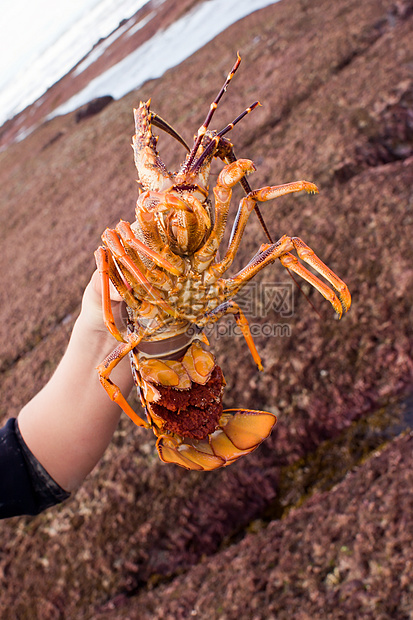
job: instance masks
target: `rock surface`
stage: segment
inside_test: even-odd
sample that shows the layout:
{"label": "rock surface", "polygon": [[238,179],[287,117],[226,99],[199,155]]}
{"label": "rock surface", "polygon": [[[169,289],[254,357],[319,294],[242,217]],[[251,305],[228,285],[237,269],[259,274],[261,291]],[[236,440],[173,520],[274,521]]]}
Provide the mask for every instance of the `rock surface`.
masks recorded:
{"label": "rock surface", "polygon": [[[190,142],[239,50],[244,60],[213,120],[218,130],[257,98],[264,104],[241,122],[231,134],[237,156],[253,158],[258,171],[248,179],[255,188],[305,178],[318,184],[320,195],[286,197],[261,208],[274,239],[285,233],[300,236],[350,286],[354,306],[339,324],[330,307],[315,291],[302,287],[323,318],[318,317],[279,264],[264,271],[244,303],[256,303],[253,321],[266,371],[258,373],[242,338],[231,333],[231,324],[211,334],[211,347],[227,379],[224,406],[270,410],[280,415],[276,431],[255,453],[212,475],[186,471],[159,463],[151,434],[135,428],[125,416],[105,457],[73,499],[37,517],[8,520],[0,524],[0,614],[2,618],[295,618],[409,618],[413,607],[411,546],[413,537],[412,484],[412,437],[408,433],[361,460],[356,469],[330,491],[317,492],[279,520],[273,518],[286,470],[361,421],[369,423],[371,411],[411,391],[412,378],[413,86],[413,2],[406,0],[346,0],[341,2],[286,0],[241,20],[178,67],[77,124],[74,113],[43,124],[25,140],[0,153],[2,260],[0,351],[1,390],[0,415],[5,422],[47,381],[63,352],[87,282],[93,270],[93,252],[105,227],[115,225],[120,218],[131,220],[137,193],[130,139],[133,130],[132,107],[151,96],[153,108]],[[265,238],[256,218],[252,216],[233,270],[245,265]],[[169,167],[176,168],[185,155],[182,148],[162,134],[158,148]],[[342,452],[329,452],[330,468],[340,469]],[[287,294],[287,308],[265,292]],[[285,328],[278,337],[268,337],[271,324]],[[230,222],[237,206],[234,198]]]}

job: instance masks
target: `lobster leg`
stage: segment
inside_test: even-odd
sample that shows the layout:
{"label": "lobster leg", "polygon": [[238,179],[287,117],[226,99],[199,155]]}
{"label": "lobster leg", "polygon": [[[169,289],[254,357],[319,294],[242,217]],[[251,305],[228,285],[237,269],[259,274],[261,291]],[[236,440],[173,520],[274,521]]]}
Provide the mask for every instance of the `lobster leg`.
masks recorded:
{"label": "lobster leg", "polygon": [[178,315],[177,311],[164,300],[156,289],[150,283],[140,269],[136,266],[132,260],[126,253],[125,249],[120,241],[116,231],[110,229],[106,229],[102,236],[102,238],[116,259],[125,269],[122,271],[133,287],[140,286],[149,298],[148,301],[154,303],[161,308],[168,314],[176,318]]}
{"label": "lobster leg", "polygon": [[128,222],[121,220],[116,227],[116,231],[119,235],[125,247],[133,252],[133,257],[136,262],[142,263],[139,254],[141,252],[151,260],[156,265],[164,270],[168,273],[177,276],[181,275],[181,271],[164,257],[143,244],[136,236],[132,230],[130,225]]}
{"label": "lobster leg", "polygon": [[[299,257],[308,264],[328,281],[338,293],[342,308],[335,309],[341,318],[342,309],[347,312],[351,304],[351,296],[347,286],[335,273],[320,260],[312,249],[307,246],[299,237],[293,237],[292,240],[294,247]],[[327,287],[301,264],[294,255],[289,253],[279,258],[282,265],[288,269],[299,275],[313,286],[335,307],[335,294],[332,295],[332,291]]]}
{"label": "lobster leg", "polygon": [[252,337],[247,319],[239,306],[232,300],[228,300],[203,316],[201,321],[197,321],[197,326],[202,327],[209,323],[214,323],[227,314],[233,314],[234,318],[242,333],[253,358],[259,370],[262,371],[263,367],[261,359],[259,355]]}
{"label": "lobster leg", "polygon": [[[232,278],[225,280],[226,296],[231,297],[237,293],[246,283],[267,265],[279,258],[284,266],[300,276],[320,292],[326,300],[330,302],[341,319],[343,311],[348,311],[351,304],[351,297],[348,289],[344,282],[329,269],[300,238],[284,236],[274,244],[264,244],[246,267]],[[289,252],[295,249],[299,257],[309,264],[329,282],[338,292],[340,300],[331,288],[324,283],[299,262],[295,256]]]}
{"label": "lobster leg", "polygon": [[[312,183],[303,180],[277,186],[266,187],[254,190],[241,200],[231,234],[229,245],[226,254],[220,262],[210,265],[209,270],[212,278],[216,278],[222,275],[232,263],[237,252],[250,214],[254,209],[256,201],[265,202],[284,195],[297,192],[304,190],[308,193],[318,193],[318,188]],[[222,173],[227,169],[231,169],[238,164],[238,161],[225,167]]]}
{"label": "lobster leg", "polygon": [[[143,243],[136,238],[128,222],[124,221],[120,221],[116,227],[116,232],[119,236],[126,251],[134,263],[147,278],[149,282],[157,288],[164,291],[168,291],[172,288],[173,284],[172,278],[166,270],[174,269],[173,265],[169,263],[162,256],[146,247]],[[143,253],[147,256],[150,254],[150,259],[154,264],[151,268],[147,268],[139,255],[142,245],[145,249]],[[162,263],[163,269],[156,268],[156,265],[160,266]]]}
{"label": "lobster leg", "polygon": [[139,307],[140,302],[137,302],[120,277],[115,267],[110,253],[107,248],[101,246],[95,252],[95,258],[102,284],[102,303],[104,323],[110,333],[119,341],[124,342],[124,339],[115,323],[112,311],[109,288],[111,280],[117,290],[124,300],[127,305],[135,310]]}
{"label": "lobster leg", "polygon": [[[257,203],[255,203],[254,209],[255,213],[266,236],[269,242],[269,243],[273,243],[273,240],[263,217]],[[224,158],[224,162],[227,164],[237,161],[232,145],[231,144],[231,149],[229,149]],[[245,176],[239,181],[244,190],[247,196],[252,190]]]}
{"label": "lobster leg", "polygon": [[99,379],[102,385],[108,394],[112,401],[116,402],[121,408],[135,424],[147,428],[151,426],[139,416],[135,412],[122,394],[118,386],[112,382],[109,376],[112,371],[116,366],[133,348],[137,346],[142,337],[135,334],[128,336],[128,342],[120,343],[105,359],[97,368],[99,375]]}
{"label": "lobster leg", "polygon": [[[185,269],[185,264],[184,260],[170,249],[168,243],[160,235],[153,210],[148,212],[144,206],[145,200],[150,196],[150,192],[144,192],[138,198],[136,210],[136,222],[131,225],[131,229],[135,235],[143,241],[145,245],[155,252],[160,257],[173,265],[175,271],[181,275]],[[167,269],[171,273],[175,273],[169,269]]]}
{"label": "lobster leg", "polygon": [[[247,159],[240,159],[224,167],[218,176],[217,183],[213,190],[215,198],[215,219],[213,228],[207,240],[204,244],[198,251],[194,253],[193,260],[194,268],[199,272],[203,271],[208,268],[215,256],[224,235],[225,231],[228,213],[230,207],[232,194],[232,188],[245,177],[245,175],[256,170],[253,162]],[[215,270],[217,265],[213,265]]]}

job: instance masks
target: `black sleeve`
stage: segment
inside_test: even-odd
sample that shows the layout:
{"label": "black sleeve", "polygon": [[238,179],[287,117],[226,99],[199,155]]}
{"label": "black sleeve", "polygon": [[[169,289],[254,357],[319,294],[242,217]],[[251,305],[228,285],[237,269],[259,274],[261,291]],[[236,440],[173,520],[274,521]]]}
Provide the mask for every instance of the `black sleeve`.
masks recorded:
{"label": "black sleeve", "polygon": [[22,515],[36,515],[47,508],[68,498],[70,494],[61,488],[51,477],[31,452],[21,436],[16,419],[11,418],[0,431],[0,518]]}

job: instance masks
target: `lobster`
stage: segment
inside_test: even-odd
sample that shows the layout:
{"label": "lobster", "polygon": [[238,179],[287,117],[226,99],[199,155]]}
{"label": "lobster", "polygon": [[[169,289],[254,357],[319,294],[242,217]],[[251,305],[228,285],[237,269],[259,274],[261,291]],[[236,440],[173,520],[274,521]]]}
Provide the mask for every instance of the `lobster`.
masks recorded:
{"label": "lobster", "polygon": [[[226,315],[232,315],[240,329],[258,369],[263,370],[261,359],[254,343],[246,317],[233,297],[263,268],[279,259],[282,265],[317,289],[331,304],[340,317],[350,307],[351,297],[347,285],[331,271],[300,238],[283,235],[276,243],[272,242],[257,205],[287,194],[302,191],[318,194],[317,186],[305,180],[252,190],[245,176],[256,169],[251,159],[236,159],[232,143],[224,136],[246,115],[259,105],[257,101],[219,132],[208,129],[219,102],[242,60],[237,53],[237,59],[195,137],[192,149],[170,125],[150,109],[150,100],[142,103],[134,110],[135,132],[132,146],[141,189],[136,208],[136,220],[131,224],[121,220],[114,229],[107,228],[102,235],[103,245],[96,250],[95,257],[102,284],[102,302],[105,326],[119,343],[98,367],[100,381],[108,394],[138,426],[152,429],[157,438],[156,445],[159,456],[163,462],[176,464],[190,470],[212,470],[228,465],[252,451],[269,436],[277,420],[275,413],[242,409],[223,410],[222,403],[225,379],[211,352],[204,347],[209,344],[203,329]],[[257,212],[269,241],[261,246],[247,265],[231,277],[223,278],[233,261],[252,210]],[[110,378],[111,371],[128,354],[130,358],[132,372],[146,415],[146,420],[136,413]],[[169,133],[189,152],[177,173],[170,173],[157,153],[157,139],[152,132],[152,125]],[[233,189],[239,182],[247,194],[240,202],[227,249],[220,260],[217,255],[225,230]],[[115,325],[109,291],[111,281],[126,304],[128,318],[124,330]],[[219,174],[213,191],[215,205],[213,209],[209,196],[210,167],[214,157],[222,160],[225,165]],[[328,282],[330,287],[305,267],[298,259],[309,265]]]}

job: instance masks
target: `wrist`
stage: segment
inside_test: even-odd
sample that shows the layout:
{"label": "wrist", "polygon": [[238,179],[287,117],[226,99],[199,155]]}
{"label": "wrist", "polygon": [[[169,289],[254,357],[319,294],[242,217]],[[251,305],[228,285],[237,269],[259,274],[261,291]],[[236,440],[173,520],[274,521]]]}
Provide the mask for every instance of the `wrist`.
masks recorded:
{"label": "wrist", "polygon": [[81,343],[83,350],[88,349],[90,354],[99,356],[103,358],[111,352],[118,344],[116,340],[108,330],[104,324],[103,319],[99,320],[91,319],[89,311],[82,310],[77,319],[73,328],[70,341],[77,343]]}

